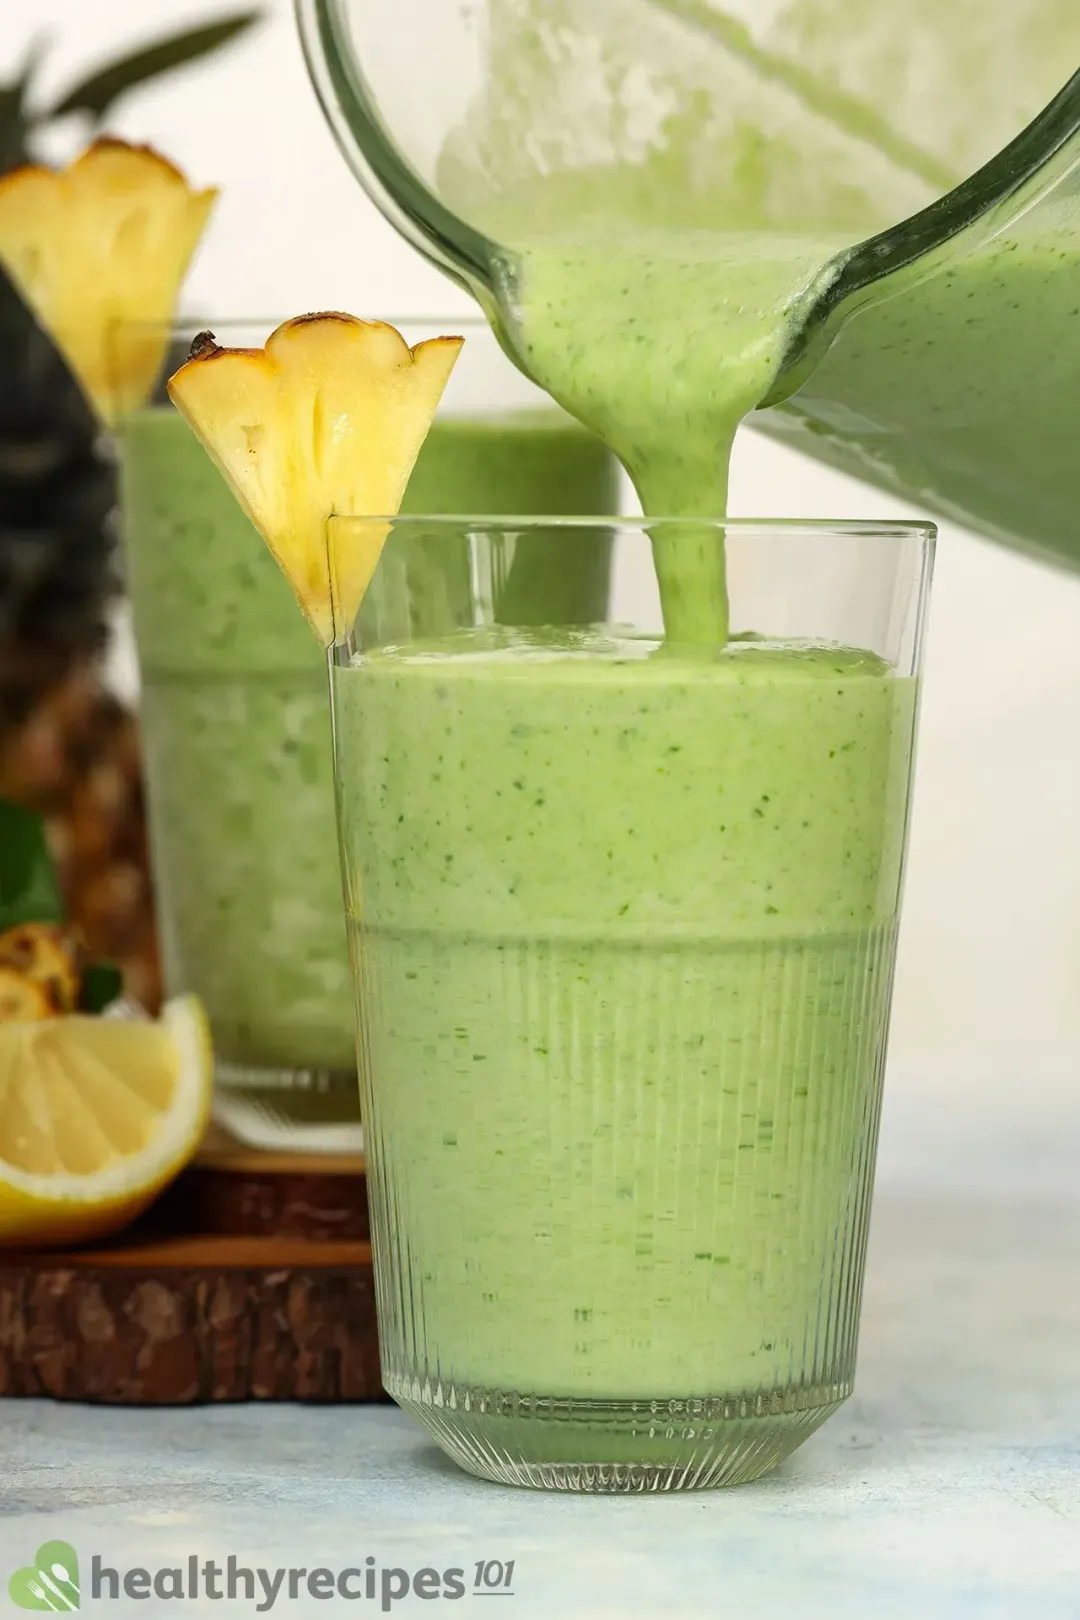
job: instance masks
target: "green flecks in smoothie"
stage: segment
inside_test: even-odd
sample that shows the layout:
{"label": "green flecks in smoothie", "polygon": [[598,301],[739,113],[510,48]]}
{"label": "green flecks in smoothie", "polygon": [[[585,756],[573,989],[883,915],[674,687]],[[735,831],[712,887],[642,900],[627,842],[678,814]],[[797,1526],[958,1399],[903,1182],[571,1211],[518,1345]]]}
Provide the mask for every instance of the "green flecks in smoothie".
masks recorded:
{"label": "green flecks in smoothie", "polygon": [[[691,395],[703,413],[710,408],[709,378],[687,384],[676,353],[658,380],[649,363],[672,355],[670,336],[713,358],[723,393],[728,359],[744,352],[728,316],[759,312],[762,338],[775,331],[792,289],[764,287],[753,263],[742,277],[739,233],[757,252],[798,255],[822,237],[821,264],[914,217],[1001,152],[1056,97],[1067,69],[1080,57],[1080,10],[1074,0],[908,0],[893,6],[861,0],[645,0],[487,0],[481,70],[437,161],[437,193],[453,211],[507,249],[498,317],[524,365],[551,385],[576,414],[619,432],[651,408],[663,452],[665,412],[676,418]],[[812,455],[1024,549],[1080,567],[1073,421],[1080,319],[1080,241],[1074,184],[1052,163],[1057,188],[1002,231],[1004,208],[951,238],[934,265],[924,258],[880,281],[881,301],[848,303],[818,370],[783,379],[789,398],[757,423]],[[571,296],[549,297],[542,257],[556,261]],[[678,502],[648,510],[718,516],[722,508],[688,506]],[[657,240],[669,263],[655,275],[648,254]],[[794,309],[782,346],[803,323]],[[621,354],[609,350],[612,327],[619,327]],[[729,300],[716,282],[731,268]]]}
{"label": "green flecks in smoothie", "polygon": [[921,503],[1024,550],[1080,567],[1075,440],[1072,424],[1080,339],[1080,229],[1071,204],[1064,202],[1035,209],[1004,235],[970,248],[949,270],[917,280],[913,270],[890,277],[890,297],[854,313],[783,412],[768,411],[759,423],[799,447],[810,433],[815,456],[905,496],[917,492]]}
{"label": "green flecks in smoothie", "polygon": [[[1079,564],[1074,454],[1064,425],[1074,388],[1080,321],[1080,233],[1068,203],[1046,203],[991,239],[953,245],[887,280],[888,296],[853,310],[796,391],[758,424],[848,471],[923,502],[1029,551]],[[564,234],[541,235],[521,204],[505,197],[485,215],[495,236],[509,246],[498,290],[501,321],[520,364],[617,451],[634,482],[647,514],[720,518],[726,510],[728,460],[737,423],[771,396],[793,338],[858,236],[653,229],[631,218],[602,245],[577,228],[572,176],[563,176]],[[720,642],[724,625],[723,558],[713,532],[658,534],[654,546],[668,637],[683,642]]]}
{"label": "green flecks in smoothie", "polygon": [[[637,233],[614,254],[609,243],[532,239],[516,223],[510,202],[496,217],[499,238],[514,249],[504,265],[501,298],[509,339],[526,371],[617,452],[633,481],[647,515],[721,519],[726,514],[729,459],[738,423],[767,395],[779,370],[791,331],[809,301],[836,271],[826,266],[840,244],[833,240],[706,233]],[[651,537],[668,641],[723,646],[729,630],[722,538],[715,529],[659,525]]]}
{"label": "green flecks in smoothie", "polygon": [[[711,658],[656,657],[657,640],[613,631],[515,632],[497,627],[365,655],[333,671],[337,725],[349,772],[345,858],[362,885],[365,915],[350,920],[384,987],[365,1021],[371,1071],[378,1074],[380,1164],[423,1286],[423,1340],[438,1347],[440,1378],[469,1385],[611,1399],[769,1388],[796,1366],[834,1277],[835,1239],[858,1192],[891,973],[915,686],[870,653],[831,646],[734,638]],[[424,767],[443,754],[444,782]]]}
{"label": "green flecks in smoothie", "polygon": [[[280,569],[187,424],[170,405],[134,412],[119,432],[127,567],[140,660],[149,809],[168,983],[172,991],[195,990],[207,1006],[219,1058],[238,1065],[323,1067],[347,1074],[355,1068],[354,1003],[341,898],[325,664]],[[403,510],[606,514],[614,508],[618,468],[609,450],[559,410],[476,418],[440,417],[423,444]],[[572,622],[605,616],[608,558],[600,546],[586,558],[558,557],[558,578],[549,579],[536,552],[522,560]],[[423,548],[412,603],[418,628],[452,622],[454,607],[471,599],[465,538],[441,568]],[[387,740],[386,762],[396,755],[396,741]]]}

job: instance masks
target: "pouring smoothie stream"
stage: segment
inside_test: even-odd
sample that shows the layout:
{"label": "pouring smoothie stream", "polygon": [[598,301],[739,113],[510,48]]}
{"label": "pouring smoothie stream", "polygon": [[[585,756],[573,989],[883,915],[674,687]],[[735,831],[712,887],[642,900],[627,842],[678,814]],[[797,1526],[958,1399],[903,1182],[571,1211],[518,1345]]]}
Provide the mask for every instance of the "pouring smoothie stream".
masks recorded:
{"label": "pouring smoothie stream", "polygon": [[[737,427],[769,391],[780,369],[790,331],[813,296],[837,243],[801,238],[664,234],[657,231],[619,244],[522,238],[520,247],[501,264],[499,317],[507,343],[527,372],[615,450],[632,478],[647,515],[716,518],[726,515],[729,461]],[[722,646],[730,630],[722,553],[713,536],[656,528],[653,547],[668,640]],[[511,243],[517,234],[512,212],[500,218],[500,234]]]}

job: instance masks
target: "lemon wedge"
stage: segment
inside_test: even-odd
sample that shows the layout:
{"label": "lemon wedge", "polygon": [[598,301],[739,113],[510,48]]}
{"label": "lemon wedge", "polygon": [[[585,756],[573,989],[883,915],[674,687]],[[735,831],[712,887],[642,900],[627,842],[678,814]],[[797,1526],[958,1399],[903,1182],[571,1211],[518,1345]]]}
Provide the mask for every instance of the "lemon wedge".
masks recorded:
{"label": "lemon wedge", "polygon": [[212,1051],[206,1015],[196,997],[180,997],[167,1004],[158,1022],[75,1015],[37,1021],[0,1023],[0,1246],[78,1243],[116,1231],[136,1217],[192,1156],[205,1131],[211,1101]]}

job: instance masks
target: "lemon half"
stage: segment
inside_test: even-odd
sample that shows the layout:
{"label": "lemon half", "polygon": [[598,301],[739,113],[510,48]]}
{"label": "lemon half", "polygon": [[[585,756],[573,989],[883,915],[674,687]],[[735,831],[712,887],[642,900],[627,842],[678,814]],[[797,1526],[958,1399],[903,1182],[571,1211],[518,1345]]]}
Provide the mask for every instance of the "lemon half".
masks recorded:
{"label": "lemon half", "polygon": [[196,997],[180,997],[168,1003],[157,1023],[76,1015],[33,1022],[0,1024],[0,1245],[74,1243],[109,1234],[134,1219],[192,1156],[205,1130],[212,1093],[212,1049],[206,1016]]}

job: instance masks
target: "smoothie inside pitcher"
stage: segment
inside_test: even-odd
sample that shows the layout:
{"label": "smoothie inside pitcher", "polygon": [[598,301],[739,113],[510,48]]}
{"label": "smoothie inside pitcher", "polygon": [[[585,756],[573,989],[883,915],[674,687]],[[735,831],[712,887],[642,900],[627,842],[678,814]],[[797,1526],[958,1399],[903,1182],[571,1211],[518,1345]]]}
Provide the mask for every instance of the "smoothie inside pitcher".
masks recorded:
{"label": "smoothie inside pitcher", "polygon": [[[620,452],[649,512],[722,513],[731,433],[743,417],[809,452],[1015,546],[1078,567],[1070,445],[1060,426],[1080,368],[1076,284],[1080,255],[1080,76],[1061,89],[1069,67],[1080,61],[1080,13],[1065,0],[1038,0],[1020,10],[1006,0],[873,7],[860,0],[775,0],[766,6],[710,0],[491,0],[460,15],[418,0],[297,0],[310,64],[330,119],[369,190],[407,235],[479,296],[520,364]],[[421,24],[439,48],[417,56],[411,45]]]}

